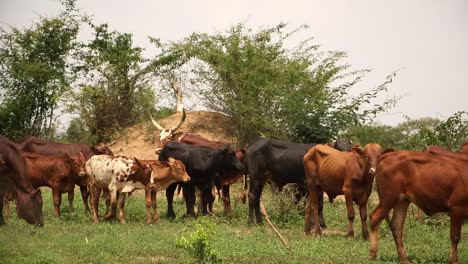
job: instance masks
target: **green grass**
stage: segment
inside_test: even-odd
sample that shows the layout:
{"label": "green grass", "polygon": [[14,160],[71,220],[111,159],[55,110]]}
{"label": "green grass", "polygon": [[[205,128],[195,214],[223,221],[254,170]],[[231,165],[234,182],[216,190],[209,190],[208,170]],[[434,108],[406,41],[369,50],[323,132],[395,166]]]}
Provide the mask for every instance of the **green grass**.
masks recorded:
{"label": "green grass", "polygon": [[[166,203],[164,195],[159,196],[159,211],[161,219],[157,223],[150,225],[145,224],[145,211],[143,195],[136,193],[129,199],[126,209],[127,225],[116,222],[104,222],[93,225],[91,216],[85,216],[81,199],[76,195],[75,201],[76,213],[70,213],[67,208],[66,195],[63,194],[62,215],[60,219],[54,219],[51,192],[47,189],[43,190],[45,226],[41,229],[31,226],[13,216],[5,227],[0,228],[0,263],[188,263],[196,263],[189,252],[176,246],[176,238],[186,237],[195,230],[196,223],[204,219],[214,222],[214,234],[210,239],[210,246],[217,252],[224,263],[368,263],[369,243],[362,240],[359,216],[355,221],[355,238],[349,239],[342,235],[304,236],[303,231],[303,212],[291,204],[285,204],[281,196],[272,196],[267,185],[264,194],[265,205],[272,220],[291,245],[291,251],[285,249],[276,235],[266,223],[262,226],[248,227],[247,222],[248,206],[234,201],[234,217],[230,220],[223,215],[221,202],[215,202],[216,217],[200,217],[196,220],[181,217],[186,207],[180,199],[176,198],[175,206],[177,217],[173,222],[166,218]],[[405,227],[405,247],[411,263],[447,263],[450,248],[448,216],[442,215],[434,219],[427,219],[421,224],[414,219],[410,208]],[[384,221],[380,234],[378,259],[375,263],[398,263],[398,258],[391,233]],[[337,200],[333,204],[325,203],[324,214],[330,229],[345,231],[347,223],[344,203]],[[459,247],[459,263],[468,263],[468,229],[465,224]],[[372,204],[369,208],[369,212],[376,205]],[[233,190],[234,196],[239,193]]]}

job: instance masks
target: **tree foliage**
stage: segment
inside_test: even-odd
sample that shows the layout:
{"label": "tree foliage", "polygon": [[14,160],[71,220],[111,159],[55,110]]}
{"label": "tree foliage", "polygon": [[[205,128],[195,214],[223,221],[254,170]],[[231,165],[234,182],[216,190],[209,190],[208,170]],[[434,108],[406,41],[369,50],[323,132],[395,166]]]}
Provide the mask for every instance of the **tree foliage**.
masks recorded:
{"label": "tree foliage", "polygon": [[87,43],[82,45],[80,60],[82,62],[81,69],[83,76],[78,84],[78,89],[74,95],[75,101],[70,105],[70,109],[75,110],[88,128],[91,134],[96,136],[97,141],[109,141],[113,134],[122,128],[135,124],[144,114],[147,108],[152,107],[155,102],[154,93],[149,83],[151,73],[148,69],[147,60],[143,57],[141,48],[133,45],[132,34],[113,31],[109,31],[107,24],[97,25],[90,24],[94,30],[94,39]]}
{"label": "tree foliage", "polygon": [[342,52],[324,52],[319,50],[319,46],[312,44],[312,39],[306,39],[295,48],[287,48],[286,42],[306,26],[288,32],[285,24],[254,31],[241,24],[232,27],[225,33],[210,34],[202,33],[194,33],[183,41],[174,44],[170,53],[173,57],[177,55],[185,60],[195,58],[201,61],[193,70],[197,76],[198,90],[206,107],[212,110],[226,114],[232,118],[238,132],[238,137],[241,144],[249,143],[261,136],[281,138],[302,142],[325,142],[353,125],[359,124],[385,110],[394,103],[395,99],[388,100],[381,104],[370,105],[370,101],[386,88],[392,77],[376,88],[354,97],[349,94],[351,88],[361,80],[369,70],[351,70],[351,66],[343,62],[347,55]]}
{"label": "tree foliage", "polygon": [[421,151],[430,145],[435,145],[444,147],[449,149],[456,150],[465,142],[468,141],[468,113],[465,111],[461,111],[442,121],[432,118],[408,119],[404,122],[394,127],[381,125],[363,125],[354,127],[347,131],[347,135],[356,143],[363,145],[372,142],[376,142],[380,144],[385,148],[390,147],[398,149],[403,149]]}
{"label": "tree foliage", "polygon": [[1,28],[0,35],[0,133],[15,139],[26,135],[45,136],[53,136],[55,118],[60,105],[62,95],[69,90],[74,77],[72,62],[69,57],[75,50],[77,43],[76,39],[79,28],[79,21],[73,1],[63,2],[64,10],[56,17],[49,18],[41,17],[38,22],[27,28],[23,29],[12,27],[7,29]]}

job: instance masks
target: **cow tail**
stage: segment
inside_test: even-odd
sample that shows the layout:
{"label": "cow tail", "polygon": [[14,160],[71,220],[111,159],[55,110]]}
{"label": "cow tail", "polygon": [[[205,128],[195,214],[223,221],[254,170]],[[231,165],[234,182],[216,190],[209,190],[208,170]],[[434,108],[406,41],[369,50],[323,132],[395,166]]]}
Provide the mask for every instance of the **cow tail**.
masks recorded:
{"label": "cow tail", "polygon": [[247,195],[246,192],[248,186],[247,179],[247,173],[245,173],[243,178],[243,189],[241,193],[241,200],[243,204],[246,204]]}

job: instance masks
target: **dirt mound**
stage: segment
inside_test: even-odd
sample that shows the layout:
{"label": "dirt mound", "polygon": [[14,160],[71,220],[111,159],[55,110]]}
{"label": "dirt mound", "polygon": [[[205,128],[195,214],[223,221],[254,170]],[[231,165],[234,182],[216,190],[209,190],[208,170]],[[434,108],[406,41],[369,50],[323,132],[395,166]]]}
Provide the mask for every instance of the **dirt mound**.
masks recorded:
{"label": "dirt mound", "polygon": [[[136,157],[140,159],[154,159],[158,156],[154,153],[159,137],[159,132],[149,121],[124,129],[120,135],[110,147],[115,155],[124,155],[128,157]],[[187,112],[186,120],[178,131],[183,131],[198,134],[210,140],[224,142],[233,144],[237,141],[234,136],[234,129],[229,117],[219,113],[204,111]],[[180,121],[180,112],[158,121],[163,127],[169,127],[174,126]]]}

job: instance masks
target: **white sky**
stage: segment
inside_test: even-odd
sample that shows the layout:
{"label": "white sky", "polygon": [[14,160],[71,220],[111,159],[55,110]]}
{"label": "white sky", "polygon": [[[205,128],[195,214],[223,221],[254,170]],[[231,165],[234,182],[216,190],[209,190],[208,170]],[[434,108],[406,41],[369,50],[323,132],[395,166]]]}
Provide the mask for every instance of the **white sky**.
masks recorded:
{"label": "white sky", "polygon": [[[323,50],[339,50],[348,52],[348,62],[355,68],[372,68],[373,72],[357,87],[356,92],[372,88],[383,82],[386,76],[396,70],[400,70],[390,89],[390,95],[404,96],[390,113],[379,116],[377,121],[393,125],[403,121],[404,115],[414,118],[429,116],[444,119],[456,112],[462,110],[468,111],[468,0],[415,0],[411,1],[403,0],[382,1],[378,0],[342,1],[329,0],[325,1],[306,0],[288,1],[238,0],[234,1],[212,0],[183,1],[179,0],[162,1],[124,0],[78,0],[78,6],[83,11],[94,16],[96,23],[108,23],[112,29],[133,34],[136,45],[143,47],[150,47],[146,36],[160,37],[163,41],[178,41],[194,32],[220,32],[239,22],[247,22],[248,27],[273,26],[285,21],[293,28],[305,23],[310,26],[303,38],[313,36]],[[22,27],[31,25],[38,14],[47,16],[57,14],[60,6],[56,0],[0,0],[0,26],[10,25]]]}

